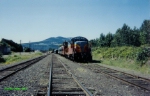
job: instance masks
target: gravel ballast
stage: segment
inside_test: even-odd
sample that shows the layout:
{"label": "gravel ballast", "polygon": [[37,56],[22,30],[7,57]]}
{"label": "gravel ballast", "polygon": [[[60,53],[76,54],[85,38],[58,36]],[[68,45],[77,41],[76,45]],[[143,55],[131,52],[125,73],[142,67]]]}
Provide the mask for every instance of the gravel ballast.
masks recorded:
{"label": "gravel ballast", "polygon": [[[5,69],[5,68],[9,67],[20,64],[21,63],[23,63],[30,60],[40,57],[39,55],[38,57],[34,57],[27,60],[23,60],[19,62],[8,64],[4,64],[0,63],[0,70]],[[43,56],[44,56],[44,55],[43,54]]]}
{"label": "gravel ballast", "polygon": [[[51,55],[48,56],[36,63],[25,69],[18,72],[12,76],[5,79],[5,81],[0,82],[0,96],[35,96],[40,89],[42,85],[42,87],[46,87],[48,86],[49,78],[44,76],[46,73],[49,74],[48,72],[49,72],[51,57]],[[11,88],[9,87],[14,88],[25,88],[28,90],[5,90],[5,88]]]}
{"label": "gravel ballast", "polygon": [[[149,96],[150,92],[146,91],[143,90],[137,87],[132,86],[128,84],[122,82],[100,73],[95,73],[90,70],[86,68],[86,64],[87,65],[92,63],[82,63],[84,64],[74,62],[67,59],[59,55],[56,55],[67,67],[76,77],[84,86],[96,96]],[[49,74],[49,71],[51,59],[51,55],[48,56],[35,64],[32,65],[26,69],[22,70],[15,74],[11,77],[9,77],[4,81],[0,82],[0,96],[35,96],[41,88],[42,87],[44,88],[48,86],[49,80],[48,76],[45,74]],[[25,87],[28,89],[26,90],[20,90],[8,91],[3,89],[8,87],[17,88],[21,88]]]}
{"label": "gravel ballast", "polygon": [[[111,77],[105,75],[101,73],[95,73],[85,67],[87,63],[77,63],[69,60],[61,56],[57,55],[57,56],[69,69],[83,85],[92,92],[96,96],[100,96],[98,95],[103,96],[149,96],[150,94],[150,92],[143,90],[140,88],[133,86],[132,86],[128,84],[115,79]],[[89,62],[88,64],[90,64]]]}

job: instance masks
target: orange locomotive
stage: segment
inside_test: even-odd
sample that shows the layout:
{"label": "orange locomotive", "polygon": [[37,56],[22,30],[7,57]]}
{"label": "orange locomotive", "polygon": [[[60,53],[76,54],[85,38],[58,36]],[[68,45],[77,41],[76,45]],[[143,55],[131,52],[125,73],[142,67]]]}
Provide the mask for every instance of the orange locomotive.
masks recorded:
{"label": "orange locomotive", "polygon": [[63,42],[63,46],[61,46],[58,50],[58,54],[59,54],[72,59],[75,61],[82,61],[80,60],[85,61],[90,61],[92,60],[91,49],[89,46],[88,41],[85,37],[77,36],[79,37],[75,37],[70,40],[66,42],[67,41]]}

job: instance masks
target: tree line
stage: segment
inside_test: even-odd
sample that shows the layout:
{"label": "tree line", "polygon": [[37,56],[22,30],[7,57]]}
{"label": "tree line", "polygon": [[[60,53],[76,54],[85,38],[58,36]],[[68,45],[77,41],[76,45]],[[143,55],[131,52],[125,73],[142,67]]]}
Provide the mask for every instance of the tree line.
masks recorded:
{"label": "tree line", "polygon": [[18,44],[11,40],[8,40],[3,38],[0,43],[1,43],[1,46],[5,46],[6,47],[7,46],[11,48],[11,51],[16,52],[22,52],[23,50],[23,48],[21,44]]}
{"label": "tree line", "polygon": [[123,24],[123,27],[122,28],[118,28],[115,34],[113,34],[109,32],[109,33],[105,35],[102,33],[101,32],[100,37],[95,39],[91,40],[90,41],[93,47],[110,47],[125,46],[135,46],[140,47],[138,46],[150,44],[150,20],[144,20],[140,28],[138,28],[134,27],[133,29],[128,26],[127,24]]}
{"label": "tree line", "polygon": [[7,47],[5,46],[10,47],[11,51],[16,52],[24,52],[22,51],[26,52],[30,52],[35,50],[32,50],[32,49],[28,47],[27,47],[22,48],[24,47],[20,44],[18,44],[11,40],[9,40],[2,38],[1,43],[0,41],[0,46],[2,46]]}

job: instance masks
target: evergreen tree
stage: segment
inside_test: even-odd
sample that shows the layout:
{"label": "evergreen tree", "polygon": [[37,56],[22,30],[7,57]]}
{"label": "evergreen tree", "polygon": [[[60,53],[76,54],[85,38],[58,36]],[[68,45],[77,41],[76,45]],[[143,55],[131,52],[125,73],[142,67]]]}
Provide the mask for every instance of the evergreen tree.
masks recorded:
{"label": "evergreen tree", "polygon": [[144,20],[140,28],[140,40],[141,44],[150,44],[150,20]]}
{"label": "evergreen tree", "polygon": [[102,33],[100,34],[99,43],[100,41],[99,46],[103,47],[106,46],[105,39],[105,35]]}
{"label": "evergreen tree", "polygon": [[111,43],[111,46],[115,47],[116,46],[121,46],[121,29],[119,29],[121,28],[117,29],[116,34],[114,34],[113,39]]}
{"label": "evergreen tree", "polygon": [[139,38],[140,36],[139,31],[135,26],[134,29],[130,31],[130,36],[129,34],[130,38],[129,36],[130,45],[136,46],[140,46],[140,42]]}
{"label": "evergreen tree", "polygon": [[127,45],[129,45],[130,41],[129,43],[129,37],[130,33],[129,35],[130,31],[130,27],[125,24],[124,24],[120,32],[121,38],[121,44],[122,46]]}
{"label": "evergreen tree", "polygon": [[147,35],[145,31],[141,32],[140,33],[140,43],[143,45],[147,43],[146,36]]}
{"label": "evergreen tree", "polygon": [[110,47],[111,43],[113,39],[113,37],[112,33],[109,32],[106,36],[105,38],[106,46],[109,47]]}
{"label": "evergreen tree", "polygon": [[135,29],[132,29],[126,24],[123,25],[122,28],[118,28],[115,34],[113,36],[110,32],[105,36],[102,32],[100,35],[99,39],[96,39],[92,40],[92,45],[97,46],[104,47],[108,46],[106,47],[115,46],[113,47],[118,46],[138,46],[146,44],[150,44],[150,20],[144,20],[140,28],[141,29],[139,29],[135,27],[133,28]]}

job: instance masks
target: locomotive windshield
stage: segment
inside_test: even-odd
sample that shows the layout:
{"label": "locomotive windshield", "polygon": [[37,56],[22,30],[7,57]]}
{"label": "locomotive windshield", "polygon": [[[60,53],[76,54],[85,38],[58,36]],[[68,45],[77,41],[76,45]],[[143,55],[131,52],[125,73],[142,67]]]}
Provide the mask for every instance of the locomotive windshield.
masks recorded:
{"label": "locomotive windshield", "polygon": [[77,41],[73,44],[75,44],[75,48],[78,46],[81,50],[81,52],[84,52],[85,49],[83,49],[87,46],[88,42],[86,41]]}
{"label": "locomotive windshield", "polygon": [[74,43],[80,46],[83,46],[87,44],[87,41],[77,41]]}

